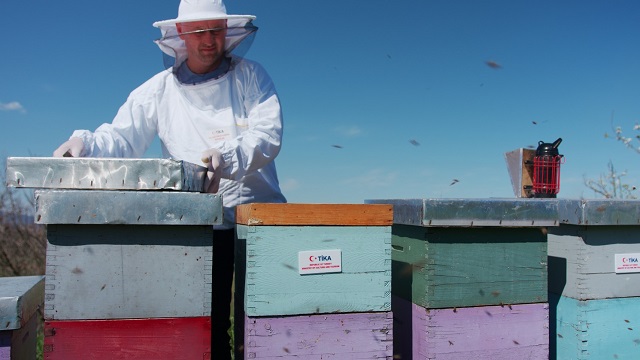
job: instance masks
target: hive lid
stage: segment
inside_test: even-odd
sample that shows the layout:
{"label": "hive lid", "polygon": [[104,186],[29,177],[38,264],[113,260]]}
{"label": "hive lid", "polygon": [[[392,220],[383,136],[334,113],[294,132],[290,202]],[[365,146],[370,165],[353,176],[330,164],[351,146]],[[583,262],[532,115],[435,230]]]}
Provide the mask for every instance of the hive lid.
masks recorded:
{"label": "hive lid", "polygon": [[557,226],[558,222],[558,199],[501,199],[497,198],[483,199],[443,199],[434,199],[368,200],[365,203],[393,204],[394,224],[400,224],[430,227],[445,227],[449,226],[466,227],[493,226],[500,227],[534,227]]}
{"label": "hive lid", "polygon": [[132,159],[110,158],[82,158],[24,157],[8,157],[6,173],[7,186],[14,187],[54,189],[79,189],[90,190],[94,189],[111,190],[173,190],[195,192],[202,192],[207,168],[182,161],[167,159]]}

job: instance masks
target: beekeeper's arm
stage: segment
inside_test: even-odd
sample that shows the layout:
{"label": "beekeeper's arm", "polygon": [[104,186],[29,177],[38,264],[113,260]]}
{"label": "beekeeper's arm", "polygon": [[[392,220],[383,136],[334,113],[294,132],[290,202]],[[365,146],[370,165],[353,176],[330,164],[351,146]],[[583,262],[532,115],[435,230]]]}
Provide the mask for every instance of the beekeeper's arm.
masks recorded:
{"label": "beekeeper's arm", "polygon": [[111,124],[103,124],[93,132],[86,130],[75,130],[71,138],[54,151],[53,156],[58,157],[68,156],[77,157],[110,157],[131,158],[142,157],[156,135],[156,124],[154,120],[146,115],[145,106],[135,101],[133,92],[122,106]]}
{"label": "beekeeper's arm", "polygon": [[244,81],[245,90],[244,99],[244,105],[248,120],[247,129],[239,133],[237,137],[221,142],[212,148],[203,152],[201,160],[209,166],[205,188],[209,192],[217,192],[217,187],[221,178],[240,181],[246,174],[256,171],[275,159],[280,150],[282,134],[282,113],[279,99],[272,81],[266,72],[259,64],[255,64],[254,72],[246,75]]}

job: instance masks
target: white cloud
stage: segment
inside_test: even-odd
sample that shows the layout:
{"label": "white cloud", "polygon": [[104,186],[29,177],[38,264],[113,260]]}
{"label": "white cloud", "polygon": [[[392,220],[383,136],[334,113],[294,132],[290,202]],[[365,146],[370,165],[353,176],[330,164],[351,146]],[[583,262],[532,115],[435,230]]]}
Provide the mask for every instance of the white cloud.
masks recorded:
{"label": "white cloud", "polygon": [[397,174],[392,172],[388,172],[382,169],[373,169],[366,173],[347,179],[343,181],[344,184],[353,185],[369,189],[372,188],[384,188],[389,186],[393,184],[397,178]]}
{"label": "white cloud", "polygon": [[360,135],[363,131],[358,127],[354,125],[352,126],[340,126],[333,129],[341,135],[347,137],[354,137]]}
{"label": "white cloud", "polygon": [[14,102],[5,103],[1,103],[0,101],[0,110],[5,111],[18,111],[25,112],[25,110],[21,104],[19,102],[13,101]]}
{"label": "white cloud", "polygon": [[286,180],[280,183],[281,190],[285,193],[291,191],[296,190],[299,186],[299,182],[295,179],[286,179]]}

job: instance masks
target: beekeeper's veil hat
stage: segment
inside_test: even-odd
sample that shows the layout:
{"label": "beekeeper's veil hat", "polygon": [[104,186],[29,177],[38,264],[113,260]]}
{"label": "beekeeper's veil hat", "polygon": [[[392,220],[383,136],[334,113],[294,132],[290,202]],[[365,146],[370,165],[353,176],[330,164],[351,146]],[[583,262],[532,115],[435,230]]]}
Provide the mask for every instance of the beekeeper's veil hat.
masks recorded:
{"label": "beekeeper's veil hat", "polygon": [[178,16],[174,19],[159,21],[152,24],[161,30],[162,37],[155,41],[166,56],[165,57],[165,66],[167,67],[180,65],[185,59],[187,54],[185,43],[179,36],[177,31],[176,24],[188,22],[227,19],[227,31],[225,43],[225,52],[228,54],[235,50],[244,40],[250,37],[249,41],[246,41],[242,48],[242,54],[234,54],[240,56],[244,54],[250,45],[253,37],[258,29],[251,23],[256,17],[252,15],[231,15],[227,14],[226,8],[222,0],[181,0],[178,11]]}

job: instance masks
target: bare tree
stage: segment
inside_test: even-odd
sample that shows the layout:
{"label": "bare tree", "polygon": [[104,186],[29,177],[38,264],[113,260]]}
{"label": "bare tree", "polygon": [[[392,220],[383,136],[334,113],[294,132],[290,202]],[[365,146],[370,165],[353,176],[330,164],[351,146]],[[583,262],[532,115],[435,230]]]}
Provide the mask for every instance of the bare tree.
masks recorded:
{"label": "bare tree", "polygon": [[623,183],[621,179],[627,175],[626,171],[621,172],[617,172],[614,167],[613,162],[608,162],[608,173],[605,174],[601,174],[598,180],[584,178],[585,185],[596,193],[606,198],[637,199],[634,193],[635,187],[628,184]]}
{"label": "bare tree", "polygon": [[6,188],[5,164],[3,160],[0,176],[1,183],[0,188],[0,277],[12,276],[45,275],[46,231],[44,225],[35,224],[33,218],[34,209],[33,194],[30,190]]}
{"label": "bare tree", "polygon": [[[639,153],[640,153],[640,124],[636,123],[634,127],[633,126],[633,131],[637,131],[637,135],[630,137],[624,136],[622,128],[618,125],[614,130],[615,136],[615,140],[622,142],[625,146]],[[605,133],[605,137],[609,137],[609,135]]]}
{"label": "bare tree", "polygon": [[[613,162],[609,160],[608,167],[608,172],[605,174],[601,174],[598,180],[584,178],[584,184],[596,193],[606,198],[637,199],[636,190],[636,186],[623,182],[621,179],[627,175],[627,171],[619,172],[614,168]],[[613,127],[613,112],[611,118],[611,126],[615,135],[612,136],[605,132],[605,138],[612,138],[620,142],[626,147],[640,154],[640,126],[637,122],[632,131],[638,132],[635,136],[627,137],[620,126]]]}

